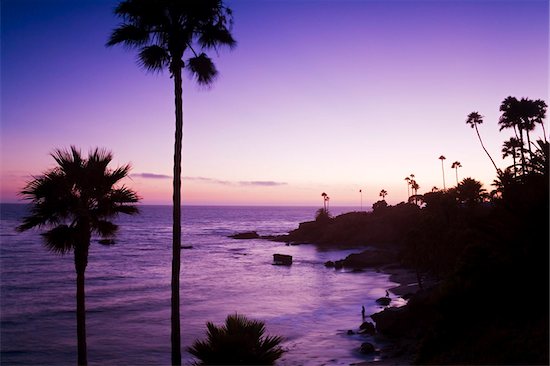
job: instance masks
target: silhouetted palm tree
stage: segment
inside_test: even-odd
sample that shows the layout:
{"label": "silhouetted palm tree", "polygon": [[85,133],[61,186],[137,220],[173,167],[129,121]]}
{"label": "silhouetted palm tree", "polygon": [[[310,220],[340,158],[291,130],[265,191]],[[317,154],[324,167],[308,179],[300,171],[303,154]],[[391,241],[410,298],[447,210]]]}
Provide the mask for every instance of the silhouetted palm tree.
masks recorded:
{"label": "silhouetted palm tree", "polygon": [[326,212],[327,210],[327,199],[328,195],[324,192],[320,195],[323,197],[323,208]]}
{"label": "silhouetted palm tree", "polygon": [[481,202],[487,195],[486,190],[482,188],[483,184],[475,179],[469,178],[464,178],[457,187],[457,194],[460,201],[461,202],[469,205],[473,205]]}
{"label": "silhouetted palm tree", "polygon": [[470,125],[473,128],[475,128],[477,134],[481,145],[484,150],[498,173],[499,169],[496,165],[494,161],[485,147],[482,141],[477,125],[483,123],[483,117],[477,112],[473,112],[468,115],[468,117],[466,123]]}
{"label": "silhouetted palm tree", "polygon": [[283,339],[278,336],[264,336],[265,332],[265,326],[263,322],[255,320],[250,320],[244,316],[236,314],[226,317],[225,325],[218,327],[209,321],[207,324],[207,339],[203,341],[199,340],[195,341],[192,346],[188,348],[188,352],[200,360],[199,365],[273,365],[277,359],[281,357],[284,352],[280,345]]}
{"label": "silhouetted palm tree", "polygon": [[513,161],[513,165],[514,177],[518,176],[517,175],[517,164],[516,159],[521,156],[517,154],[517,149],[521,149],[521,144],[519,140],[517,138],[511,137],[509,140],[504,142],[503,147],[501,151],[503,155],[502,154],[502,158],[505,158],[509,156],[512,156]]}
{"label": "silhouetted palm tree", "polygon": [[516,133],[516,137],[518,137],[517,131],[519,130],[519,140],[521,144],[521,150],[522,172],[525,173],[526,163],[523,132],[525,132],[527,139],[527,148],[531,159],[532,155],[530,136],[529,132],[535,128],[536,123],[540,123],[543,129],[546,142],[546,134],[544,126],[544,121],[547,105],[543,100],[533,100],[526,98],[519,99],[509,96],[501,104],[500,111],[503,112],[499,120],[500,130],[507,128],[513,128]]}
{"label": "silhouetted palm tree", "polygon": [[360,211],[362,211],[362,189],[359,190],[360,196]]}
{"label": "silhouetted palm tree", "polygon": [[86,325],[85,306],[85,273],[92,233],[105,238],[113,238],[118,226],[107,220],[120,214],[136,214],[139,210],[132,204],[138,202],[138,197],[135,192],[123,186],[115,187],[118,182],[129,175],[130,166],[126,165],[113,170],[108,169],[108,165],[112,159],[112,154],[104,150],[96,149],[90,152],[87,159],[83,159],[80,152],[73,146],[70,151],[56,150],[51,154],[58,165],[28,183],[21,193],[24,198],[30,200],[32,204],[30,215],[24,218],[22,223],[17,229],[23,231],[33,228],[49,228],[42,234],[47,248],[53,252],[63,254],[74,251],[74,260],[77,277],[77,329],[78,365],[87,365]]}
{"label": "silhouetted palm tree", "polygon": [[446,188],[445,182],[444,165],[444,160],[446,159],[445,156],[441,155],[438,159],[440,159],[442,164],[442,168],[443,182],[443,190],[447,189]]}
{"label": "silhouetted palm tree", "polygon": [[386,190],[384,189],[383,188],[380,192],[379,196],[383,197],[382,198],[382,200],[385,200],[385,196],[388,194]]}
{"label": "silhouetted palm tree", "polygon": [[[172,0],[123,0],[115,10],[115,14],[123,19],[123,23],[112,32],[107,47],[119,44],[139,51],[138,58],[140,65],[148,71],[155,72],[168,69],[174,81],[175,109],[175,134],[173,184],[173,240],[171,322],[172,364],[177,365],[181,364],[180,318],[179,305],[180,301],[179,292],[181,233],[181,173],[183,122],[182,99],[182,71],[185,67],[200,85],[208,85],[212,83],[217,74],[216,66],[203,50],[212,49],[217,51],[220,46],[234,47],[236,43],[230,32],[229,28],[232,23],[232,11],[224,6],[221,0],[184,1]],[[192,56],[184,62],[183,57]]]}
{"label": "silhouetted palm tree", "polygon": [[407,186],[408,198],[410,197],[410,189],[411,179],[410,177],[406,177],[404,180],[407,182]]}
{"label": "silhouetted palm tree", "polygon": [[455,161],[454,163],[453,161],[451,168],[454,169],[455,169],[457,185],[457,187],[459,183],[458,178],[458,168],[463,166],[461,164],[459,161]]}

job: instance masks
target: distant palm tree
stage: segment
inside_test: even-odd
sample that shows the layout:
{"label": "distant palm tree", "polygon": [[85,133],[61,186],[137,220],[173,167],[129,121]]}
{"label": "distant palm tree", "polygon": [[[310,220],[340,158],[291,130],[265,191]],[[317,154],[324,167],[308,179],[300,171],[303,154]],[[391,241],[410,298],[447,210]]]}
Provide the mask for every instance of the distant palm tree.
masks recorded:
{"label": "distant palm tree", "polygon": [[[185,67],[200,85],[210,85],[218,73],[213,62],[203,50],[210,49],[217,51],[220,46],[234,47],[236,43],[229,30],[232,23],[232,12],[219,0],[186,1],[170,0],[123,0],[114,11],[124,21],[111,34],[107,46],[121,45],[139,51],[138,58],[140,65],[148,71],[157,72],[168,69],[174,81],[175,111],[175,133],[173,179],[173,220],[171,321],[172,365],[181,365],[180,312],[180,298],[179,294],[181,235],[181,170],[183,127],[182,86],[182,71]],[[183,57],[190,54],[191,57],[184,62]]]}
{"label": "distant palm tree", "polygon": [[480,142],[483,149],[486,153],[495,168],[495,169],[498,173],[499,170],[494,161],[485,147],[482,141],[477,125],[483,123],[483,117],[477,112],[473,112],[468,115],[466,123],[470,125],[473,128],[475,128],[477,134]]}
{"label": "distant palm tree", "polygon": [[501,151],[503,155],[502,154],[502,158],[505,158],[509,156],[512,156],[513,161],[513,165],[514,177],[518,176],[517,175],[517,160],[515,160],[521,156],[519,155],[517,151],[521,148],[521,144],[519,140],[517,138],[511,137],[509,140],[504,142],[503,147]]}
{"label": "distant palm tree", "polygon": [[457,185],[457,187],[459,183],[458,176],[458,168],[463,166],[461,164],[459,161],[456,161],[452,163],[451,168],[454,169],[455,169]]}
{"label": "distant palm tree", "polygon": [[[416,180],[412,179],[411,180],[411,189],[413,193],[414,191],[413,195],[415,204],[419,203],[418,202],[418,190],[420,187]],[[414,175],[412,174],[410,175],[414,177]]]}
{"label": "distant palm tree", "polygon": [[411,183],[411,188],[414,192],[414,196],[415,195],[419,194],[417,192],[420,187],[416,181],[414,180],[412,180]]}
{"label": "distant palm tree", "polygon": [[441,155],[438,159],[440,159],[442,164],[442,168],[443,182],[443,190],[447,189],[446,188],[445,182],[444,165],[444,160],[446,159],[445,156]]}
{"label": "distant palm tree", "polygon": [[[500,111],[503,112],[499,120],[500,130],[507,128],[513,128],[521,144],[521,150],[522,172],[525,173],[526,171],[525,145],[523,133],[525,131],[527,142],[527,148],[531,159],[533,155],[531,147],[530,133],[535,127],[536,123],[541,123],[546,142],[546,134],[544,126],[544,119],[546,115],[547,104],[542,100],[533,100],[526,98],[519,99],[509,96],[501,104]],[[519,131],[519,136],[516,132]]]}
{"label": "distant palm tree", "polygon": [[323,198],[323,208],[326,212],[327,210],[327,197],[328,197],[327,193],[323,192],[321,195]]}
{"label": "distant palm tree", "polygon": [[385,200],[385,196],[388,194],[386,190],[384,189],[383,188],[380,192],[379,196],[383,197],[382,198],[382,200]]}
{"label": "distant palm tree", "polygon": [[[77,290],[77,331],[78,365],[87,365],[86,325],[85,306],[85,272],[88,261],[88,252],[91,241],[92,234],[97,234],[101,237],[112,238],[119,227],[107,220],[120,214],[135,214],[139,211],[134,204],[139,199],[135,192],[123,186],[115,187],[118,182],[128,176],[130,166],[126,165],[113,170],[108,169],[108,165],[112,160],[112,154],[104,150],[96,149],[90,152],[87,159],[83,159],[79,150],[72,145],[70,151],[56,149],[52,155],[58,165],[28,183],[21,193],[25,199],[30,200],[32,204],[30,214],[17,229],[23,231],[37,227],[50,229],[42,234],[47,248],[55,253],[66,254],[73,250],[76,274]],[[111,240],[104,242],[111,244]]]}
{"label": "distant palm tree", "polygon": [[207,340],[196,340],[192,346],[188,348],[188,352],[202,361],[197,365],[273,365],[277,359],[279,359],[285,351],[279,346],[283,339],[278,336],[264,336],[265,332],[265,326],[263,322],[255,320],[250,320],[244,316],[236,314],[227,317],[224,325],[219,327],[210,322],[207,323]]}
{"label": "distant palm tree", "polygon": [[360,211],[362,211],[362,189],[359,190],[360,196]]}
{"label": "distant palm tree", "polygon": [[407,186],[408,198],[410,197],[410,189],[411,179],[410,177],[406,177],[404,180],[407,182]]}
{"label": "distant palm tree", "polygon": [[475,179],[470,178],[466,178],[461,181],[457,187],[457,193],[459,200],[463,203],[470,205],[470,206],[482,202],[485,197],[487,197],[487,193],[485,189],[482,188],[483,184]]}

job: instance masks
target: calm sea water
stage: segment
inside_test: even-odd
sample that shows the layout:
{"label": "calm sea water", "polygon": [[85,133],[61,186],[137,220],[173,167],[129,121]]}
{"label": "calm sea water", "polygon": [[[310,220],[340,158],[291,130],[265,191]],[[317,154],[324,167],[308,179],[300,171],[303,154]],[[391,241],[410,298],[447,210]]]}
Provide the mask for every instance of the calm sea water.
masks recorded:
{"label": "calm sea water", "polygon": [[[337,271],[323,267],[324,261],[339,259],[354,251],[319,251],[312,245],[291,246],[263,240],[234,240],[226,236],[241,231],[256,230],[261,234],[280,234],[296,228],[299,222],[311,220],[317,208],[277,207],[183,207],[183,245],[192,245],[192,249],[182,249],[181,293],[182,347],[188,347],[195,339],[204,338],[206,321],[222,324],[227,315],[237,312],[265,321],[268,333],[284,336],[284,346],[288,351],[278,365],[345,365],[367,359],[357,351],[364,338],[358,335],[348,336],[347,329],[357,329],[361,322],[361,305],[365,305],[368,315],[380,310],[374,301],[393,285],[387,275],[373,272],[354,273]],[[171,251],[171,208],[167,206],[143,206],[139,216],[118,218],[120,229],[115,246],[103,246],[94,241],[91,247],[86,275],[87,333],[89,364],[94,365],[168,365],[170,361],[170,285]],[[1,209],[1,242],[0,246],[1,284],[1,365],[71,365],[76,363],[75,275],[72,255],[60,256],[46,250],[37,231],[18,233],[14,230],[25,213],[25,206],[2,204]],[[271,265],[273,253],[291,254],[295,259],[292,267]],[[191,355],[184,351],[184,362],[188,364],[193,360]],[[348,210],[333,208],[334,214]]]}

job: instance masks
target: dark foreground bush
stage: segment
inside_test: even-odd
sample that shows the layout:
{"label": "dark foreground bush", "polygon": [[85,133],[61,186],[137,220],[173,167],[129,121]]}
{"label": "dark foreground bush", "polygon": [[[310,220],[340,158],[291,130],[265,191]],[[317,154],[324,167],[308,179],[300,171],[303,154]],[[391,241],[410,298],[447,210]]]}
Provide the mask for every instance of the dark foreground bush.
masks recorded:
{"label": "dark foreground bush", "polygon": [[227,317],[224,325],[219,327],[210,322],[207,323],[207,340],[196,340],[193,345],[187,351],[200,360],[196,365],[273,365],[276,360],[282,356],[284,350],[279,346],[283,339],[278,336],[264,336],[265,330],[265,326],[262,321],[250,320],[243,315],[235,314]]}

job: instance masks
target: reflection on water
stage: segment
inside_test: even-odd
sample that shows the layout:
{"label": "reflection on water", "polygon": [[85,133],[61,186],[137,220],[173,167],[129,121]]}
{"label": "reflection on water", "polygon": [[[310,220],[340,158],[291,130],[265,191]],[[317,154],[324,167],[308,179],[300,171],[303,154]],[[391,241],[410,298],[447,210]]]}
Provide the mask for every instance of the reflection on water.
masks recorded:
{"label": "reflection on water", "polygon": [[[188,347],[196,338],[203,338],[207,320],[221,325],[228,314],[237,312],[265,321],[268,333],[285,336],[284,347],[289,350],[278,363],[284,365],[348,364],[366,359],[357,350],[364,339],[361,335],[347,335],[347,329],[357,329],[361,323],[361,305],[368,315],[381,309],[375,302],[391,284],[387,275],[372,272],[354,273],[336,271],[323,266],[324,261],[340,259],[353,251],[318,251],[312,245],[291,246],[260,240],[231,240],[226,236],[240,231],[257,230],[261,235],[286,232],[314,216],[315,208],[260,208],[192,207],[184,209],[183,243],[194,248],[182,250],[181,297],[183,347]],[[170,303],[171,211],[169,207],[146,206],[139,217],[120,219],[121,229],[116,246],[92,245],[87,273],[87,321],[89,357],[90,364],[170,364]],[[22,208],[2,209],[1,276],[2,364],[74,364],[76,360],[75,283],[74,267],[71,256],[60,257],[47,252],[40,244],[37,232],[12,235]],[[273,253],[289,254],[295,258],[292,266],[272,266]],[[184,351],[184,360],[189,363],[193,358]]]}

